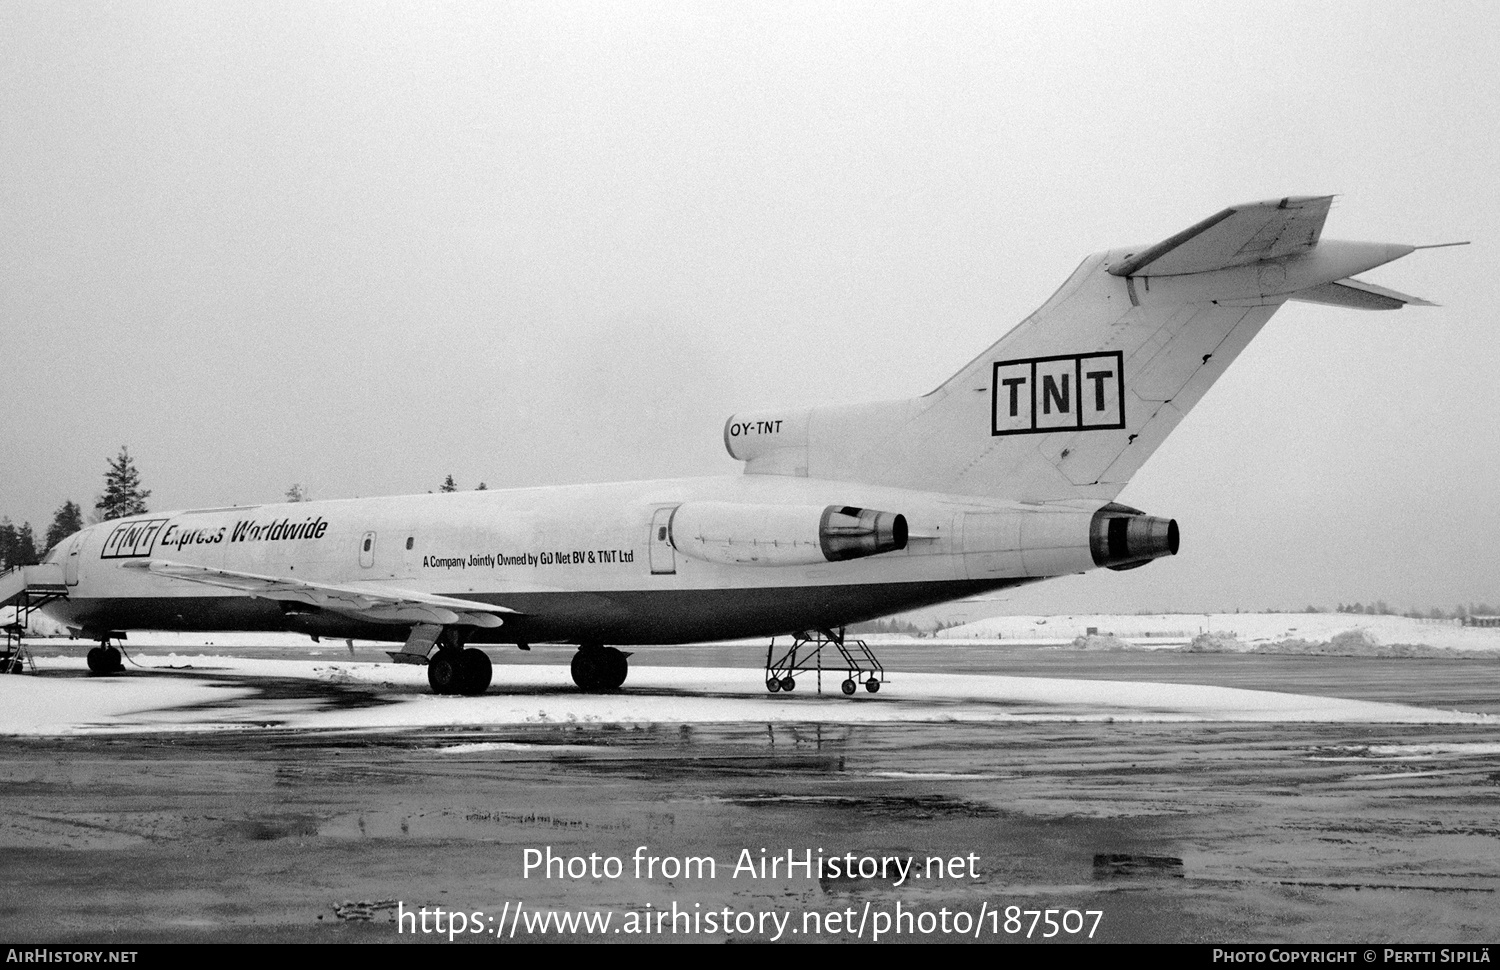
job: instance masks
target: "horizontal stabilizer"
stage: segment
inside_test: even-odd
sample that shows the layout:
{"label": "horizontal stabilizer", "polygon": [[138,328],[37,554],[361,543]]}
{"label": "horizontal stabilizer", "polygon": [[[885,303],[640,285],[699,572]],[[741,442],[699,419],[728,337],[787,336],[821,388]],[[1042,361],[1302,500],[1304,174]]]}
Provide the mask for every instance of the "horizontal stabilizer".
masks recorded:
{"label": "horizontal stabilizer", "polygon": [[1333,196],[1292,197],[1233,206],[1110,267],[1107,272],[1115,276],[1169,276],[1208,272],[1294,256],[1308,251],[1318,242]]}
{"label": "horizontal stabilizer", "polygon": [[1395,310],[1407,305],[1424,306],[1436,306],[1430,301],[1359,280],[1349,278],[1292,293],[1291,299],[1306,302],[1363,310]]}

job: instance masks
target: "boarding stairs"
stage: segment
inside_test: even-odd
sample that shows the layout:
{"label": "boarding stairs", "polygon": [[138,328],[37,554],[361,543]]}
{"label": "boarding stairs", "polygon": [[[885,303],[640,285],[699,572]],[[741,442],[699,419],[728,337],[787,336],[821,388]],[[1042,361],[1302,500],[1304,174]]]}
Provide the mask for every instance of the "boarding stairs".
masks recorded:
{"label": "boarding stairs", "polygon": [[29,669],[35,671],[35,665],[24,645],[22,638],[34,611],[47,603],[66,597],[68,592],[62,564],[44,563],[13,567],[0,574],[0,608],[14,607],[13,621],[4,625],[3,638],[0,642],[0,673],[19,673]]}

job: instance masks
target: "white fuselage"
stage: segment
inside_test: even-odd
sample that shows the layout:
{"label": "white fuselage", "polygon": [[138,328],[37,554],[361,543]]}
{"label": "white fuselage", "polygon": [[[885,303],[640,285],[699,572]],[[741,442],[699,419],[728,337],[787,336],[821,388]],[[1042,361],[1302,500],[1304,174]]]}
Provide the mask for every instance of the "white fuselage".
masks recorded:
{"label": "white fuselage", "polygon": [[[804,478],[742,476],[357,499],[149,514],[92,526],[58,547],[70,584],[69,598],[48,608],[57,618],[89,633],[133,629],[285,629],[402,640],[410,625],[357,623],[248,595],[122,567],[146,559],[317,583],[411,590],[504,606],[516,611],[499,629],[477,632],[478,640],[635,643],[762,635],[836,626],[1020,582],[1090,569],[1088,520],[1099,503],[1043,509],[981,499]],[[911,536],[904,549],[846,561],[787,564],[721,562],[691,551],[685,536],[662,533],[673,509],[696,504],[767,507],[860,506],[904,515]]]}

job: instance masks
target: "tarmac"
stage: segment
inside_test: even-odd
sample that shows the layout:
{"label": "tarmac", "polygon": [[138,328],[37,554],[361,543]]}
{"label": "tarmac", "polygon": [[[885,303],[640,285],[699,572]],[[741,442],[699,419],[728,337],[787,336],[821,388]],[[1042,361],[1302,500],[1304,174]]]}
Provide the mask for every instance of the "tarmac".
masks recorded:
{"label": "tarmac", "polygon": [[917,642],[882,649],[890,678],[879,694],[840,695],[837,673],[772,696],[743,648],[639,650],[624,692],[583,696],[567,680],[564,651],[539,649],[520,666],[499,651],[491,692],[480,698],[432,697],[419,669],[376,663],[377,652],[238,650],[235,657],[137,651],[120,677],[90,677],[72,648],[41,650],[36,674],[0,680],[0,850],[5,861],[0,893],[15,938],[31,942],[284,941],[306,942],[703,941],[1092,941],[1493,943],[1500,939],[1500,664],[1493,655],[1423,660],[937,648]]}

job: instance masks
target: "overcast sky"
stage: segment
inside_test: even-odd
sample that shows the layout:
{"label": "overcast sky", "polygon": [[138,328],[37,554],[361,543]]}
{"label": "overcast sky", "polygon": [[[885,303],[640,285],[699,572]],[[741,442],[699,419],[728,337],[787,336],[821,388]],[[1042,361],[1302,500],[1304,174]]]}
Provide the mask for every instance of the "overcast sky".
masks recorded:
{"label": "overcast sky", "polygon": [[1396,606],[1500,599],[1500,350],[1494,244],[1500,185],[1500,14],[1494,4],[921,4],[81,3],[0,4],[0,513],[42,531],[66,498],[92,509],[108,459],[128,444],[158,510],[276,500],[296,481],[318,498],[428,491],[450,473],[466,488],[739,473],[721,441],[723,419],[743,407],[894,398],[927,392],[1040,304],[1090,251],[1163,238],[1233,203],[1289,194],[1339,193],[1326,236],[1416,244],[1471,238],[1475,246],[1415,254],[1365,277],[1444,305],[1380,314],[1289,304],[1139,474],[1120,500],[1181,522],[1183,554],[1144,569],[1046,583],[1006,602],[1017,611],[1254,608],[1386,598]]}

